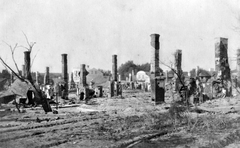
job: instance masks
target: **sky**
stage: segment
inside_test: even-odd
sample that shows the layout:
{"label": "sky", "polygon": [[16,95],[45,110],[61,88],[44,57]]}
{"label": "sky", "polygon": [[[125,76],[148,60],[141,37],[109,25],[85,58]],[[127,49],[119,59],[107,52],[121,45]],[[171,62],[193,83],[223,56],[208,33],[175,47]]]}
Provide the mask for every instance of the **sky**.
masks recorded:
{"label": "sky", "polygon": [[[236,65],[234,59],[236,56],[236,51],[240,46],[240,32],[235,31],[235,27],[240,26],[240,21],[237,19],[240,13],[240,1],[236,0],[33,0],[0,0],[0,55],[14,70],[16,69],[13,62],[10,49],[4,42],[13,46],[17,43],[22,46],[27,46],[23,31],[28,38],[29,42],[36,42],[31,53],[32,58],[36,55],[32,68],[32,71],[44,72],[46,67],[50,67],[50,72],[57,72],[61,73],[62,69],[61,58],[61,54],[65,53],[68,54],[68,71],[70,72],[75,68],[79,68],[82,63],[90,66],[90,68],[99,68],[107,70],[111,70],[112,64],[112,54],[118,54],[118,66],[130,60],[137,64],[142,64],[150,61],[151,56],[150,35],[154,33],[160,34],[160,60],[169,65],[173,60],[173,54],[177,49],[181,49],[183,54],[182,67],[183,71],[188,71],[198,66],[205,69],[214,68],[214,45],[217,38],[221,37],[228,38],[228,54],[230,58],[230,63],[231,69],[235,69]],[[24,63],[23,56],[24,48],[18,47],[15,51],[15,60],[19,67]],[[162,69],[167,70],[167,67],[160,65]],[[5,68],[0,64],[0,70]]]}

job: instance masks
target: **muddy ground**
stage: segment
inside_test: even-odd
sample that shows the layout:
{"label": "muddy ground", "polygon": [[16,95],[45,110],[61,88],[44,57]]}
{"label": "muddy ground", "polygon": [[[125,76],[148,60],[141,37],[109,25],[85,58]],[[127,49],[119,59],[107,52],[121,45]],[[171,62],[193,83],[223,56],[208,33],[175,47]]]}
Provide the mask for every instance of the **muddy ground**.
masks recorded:
{"label": "muddy ground", "polygon": [[123,93],[123,97],[107,98],[95,98],[91,100],[85,105],[83,101],[79,104],[70,104],[67,100],[63,103],[62,107],[58,109],[58,114],[48,113],[46,115],[40,107],[34,108],[26,108],[24,113],[17,113],[13,105],[2,105],[0,111],[0,147],[7,148],[29,148],[42,147],[69,148],[78,147],[82,148],[113,147],[151,148],[190,147],[240,147],[240,97],[226,98],[215,100],[207,101],[199,106],[190,108],[190,110],[181,112],[180,116],[175,116],[174,112],[169,112],[171,100],[166,98],[166,103],[156,106],[151,100],[149,93],[138,91],[129,91]]}

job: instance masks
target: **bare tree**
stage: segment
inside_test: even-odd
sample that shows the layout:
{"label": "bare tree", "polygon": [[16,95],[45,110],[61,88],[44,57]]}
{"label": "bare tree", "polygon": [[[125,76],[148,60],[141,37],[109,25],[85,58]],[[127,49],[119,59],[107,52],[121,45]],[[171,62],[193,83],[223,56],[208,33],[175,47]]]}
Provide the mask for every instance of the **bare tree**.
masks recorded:
{"label": "bare tree", "polygon": [[36,43],[37,42],[32,42],[30,43],[25,33],[23,31],[22,33],[24,34],[26,41],[28,45],[28,47],[22,46],[22,45],[18,47],[22,47],[26,49],[28,50],[26,51],[32,52],[33,47]]}
{"label": "bare tree", "polygon": [[[176,70],[171,66],[173,65],[171,62],[170,66],[171,65],[170,67],[169,65],[165,63],[160,61],[161,64],[169,68],[177,77],[177,78],[181,84],[182,86],[181,88],[177,90],[179,95],[180,95],[182,99],[181,102],[185,102],[188,107],[189,107],[189,100],[188,91],[189,91],[186,85],[185,84],[185,83],[183,79],[183,74],[182,70],[181,72]],[[182,91],[185,91],[183,96]]]}
{"label": "bare tree", "polygon": [[35,59],[38,54],[38,53],[40,49],[38,49],[38,50],[33,58],[31,63],[31,67],[32,67]]}
{"label": "bare tree", "polygon": [[[33,46],[37,43],[35,42],[29,42],[29,41],[25,33],[23,32],[21,33],[23,33],[27,43],[28,47],[22,46],[22,45],[18,47],[21,47],[27,49],[27,51],[29,51],[31,55],[33,48]],[[33,58],[31,63],[30,64],[30,70],[31,68],[38,53],[40,49],[39,49],[36,54]]]}
{"label": "bare tree", "polygon": [[4,41],[3,41],[10,49],[11,51],[12,59],[14,63],[18,73],[20,76],[20,71],[14,57],[14,53],[16,49],[18,46],[17,42],[15,45],[15,46],[12,47],[12,46]]}
{"label": "bare tree", "polygon": [[[171,69],[172,73],[173,71],[175,75],[176,74],[177,77],[182,85],[183,86],[185,86],[185,84],[183,80],[182,79],[183,73],[180,73],[176,71],[173,67],[168,65],[163,62],[160,63],[167,67]],[[172,64],[171,63],[171,65],[172,65]]]}
{"label": "bare tree", "polygon": [[22,81],[24,81],[24,79],[13,70],[2,58],[1,56],[0,59],[4,66],[8,68],[6,69],[8,69],[16,76]]}
{"label": "bare tree", "polygon": [[[23,32],[24,35],[28,45],[28,47],[20,46],[17,45],[19,44],[15,44],[15,46],[13,47],[5,42],[5,44],[7,44],[11,50],[13,60],[15,65],[17,69],[19,74],[18,74],[3,60],[1,56],[0,55],[0,60],[4,66],[8,68],[17,78],[23,82],[27,83],[27,84],[31,83],[30,84],[35,90],[35,91],[40,98],[37,98],[41,100],[35,100],[35,103],[39,103],[43,105],[42,106],[45,112],[53,111],[51,109],[51,108],[48,103],[46,99],[46,98],[43,97],[41,91],[37,89],[32,80],[28,78],[24,78],[24,77],[20,75],[20,71],[19,70],[16,62],[14,58],[14,51],[15,51],[17,47],[22,47],[28,50],[26,51],[30,53],[31,53],[33,49],[33,47],[36,43],[37,42],[33,42],[29,43],[28,39],[25,33]],[[29,60],[28,62],[30,63],[30,58],[27,60]],[[29,66],[29,72],[27,73],[30,73],[30,68]],[[36,56],[37,55],[35,55],[34,60]],[[28,56],[30,57],[30,55]]]}

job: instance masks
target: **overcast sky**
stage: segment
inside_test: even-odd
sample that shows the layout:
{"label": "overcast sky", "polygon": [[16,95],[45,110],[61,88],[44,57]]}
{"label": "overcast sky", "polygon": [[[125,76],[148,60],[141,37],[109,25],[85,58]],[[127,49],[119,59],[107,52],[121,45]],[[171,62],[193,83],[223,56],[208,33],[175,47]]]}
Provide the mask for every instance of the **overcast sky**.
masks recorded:
{"label": "overcast sky", "polygon": [[[80,67],[80,64],[86,64],[93,68],[100,68],[111,71],[112,57],[113,53],[118,55],[118,65],[130,60],[137,64],[149,62],[151,57],[150,34],[155,33],[160,34],[160,60],[166,63],[173,60],[172,55],[176,49],[181,49],[183,53],[183,70],[188,71],[193,68],[199,66],[206,69],[214,68],[214,45],[216,37],[224,37],[228,38],[229,48],[228,53],[230,57],[235,57],[236,49],[240,47],[240,33],[237,33],[233,28],[240,25],[236,19],[240,13],[240,1],[236,0],[133,0],[30,0],[0,0],[0,56],[13,67],[10,50],[2,40],[13,46],[16,42],[20,45],[27,46],[22,30],[26,34],[29,40],[36,43],[33,49],[32,57],[39,51],[35,59],[32,71],[44,72],[46,66],[50,66],[50,72],[61,72],[61,53],[68,53],[68,65],[69,72],[74,68]],[[20,68],[23,63],[23,48],[17,48],[15,55],[16,61]],[[231,61],[231,68],[234,69],[236,61]],[[0,70],[4,68],[0,65]],[[161,65],[163,69],[167,68]]]}

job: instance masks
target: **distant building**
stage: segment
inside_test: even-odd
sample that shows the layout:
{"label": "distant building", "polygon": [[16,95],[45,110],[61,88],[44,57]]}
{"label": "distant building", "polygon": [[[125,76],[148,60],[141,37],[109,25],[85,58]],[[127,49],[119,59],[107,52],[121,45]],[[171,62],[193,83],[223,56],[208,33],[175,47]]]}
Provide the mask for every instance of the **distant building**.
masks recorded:
{"label": "distant building", "polygon": [[150,83],[150,73],[142,71],[138,71],[136,75],[136,78],[137,82],[143,82]]}
{"label": "distant building", "polygon": [[10,85],[10,83],[7,78],[0,78],[0,91],[7,90],[9,85]]}
{"label": "distant building", "polygon": [[[95,68],[90,69],[86,70],[88,71],[87,80],[87,84],[90,84],[91,81],[93,84],[93,86],[101,86],[105,85],[105,83],[109,80],[109,76],[104,76],[104,74],[99,70]],[[80,69],[74,69],[72,70],[73,74],[73,81],[76,83],[74,84],[78,84],[80,80]]]}

